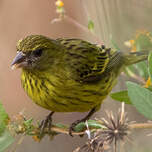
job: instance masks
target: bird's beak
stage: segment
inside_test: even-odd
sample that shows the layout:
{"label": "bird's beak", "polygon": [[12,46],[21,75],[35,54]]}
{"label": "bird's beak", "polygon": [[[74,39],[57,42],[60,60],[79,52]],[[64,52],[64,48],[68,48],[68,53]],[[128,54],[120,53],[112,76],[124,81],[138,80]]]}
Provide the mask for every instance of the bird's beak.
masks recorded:
{"label": "bird's beak", "polygon": [[23,67],[25,63],[25,56],[22,52],[18,52],[16,56],[13,60],[12,65],[11,63],[11,67],[13,70],[19,68]]}

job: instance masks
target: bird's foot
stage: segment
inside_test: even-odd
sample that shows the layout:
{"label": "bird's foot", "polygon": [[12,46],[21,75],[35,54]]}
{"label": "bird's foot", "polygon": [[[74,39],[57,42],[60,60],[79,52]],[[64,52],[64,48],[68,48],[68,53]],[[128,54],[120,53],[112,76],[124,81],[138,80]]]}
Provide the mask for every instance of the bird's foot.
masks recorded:
{"label": "bird's foot", "polygon": [[96,111],[96,107],[92,108],[88,114],[86,114],[88,115],[83,118],[84,119],[78,120],[72,123],[69,129],[69,135],[73,137],[72,132],[73,131],[74,131],[75,126],[80,123],[83,122],[84,122],[90,118],[95,112]]}
{"label": "bird's foot", "polygon": [[40,135],[42,135],[44,132],[45,128],[49,128],[50,129],[52,125],[52,116],[54,112],[52,112],[43,120],[42,120],[39,126],[40,131]]}
{"label": "bird's foot", "polygon": [[69,130],[69,135],[73,137],[72,132],[74,131],[75,125],[76,127],[79,123],[87,121],[84,119],[80,119],[82,120],[77,120],[70,125]]}

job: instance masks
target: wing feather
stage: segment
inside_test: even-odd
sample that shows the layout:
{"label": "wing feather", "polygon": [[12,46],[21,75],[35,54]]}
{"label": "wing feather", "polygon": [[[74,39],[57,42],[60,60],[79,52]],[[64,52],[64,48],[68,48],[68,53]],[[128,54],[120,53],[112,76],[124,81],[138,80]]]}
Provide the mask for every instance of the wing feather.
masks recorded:
{"label": "wing feather", "polygon": [[104,73],[107,67],[107,66],[110,62],[110,49],[103,46],[100,47],[95,44],[92,44],[86,41],[85,41],[78,39],[57,39],[58,42],[62,45],[63,45],[66,51],[65,56],[65,63],[66,61],[69,69],[70,67],[71,77],[78,81],[85,82],[93,82],[97,81],[101,79],[101,74]]}

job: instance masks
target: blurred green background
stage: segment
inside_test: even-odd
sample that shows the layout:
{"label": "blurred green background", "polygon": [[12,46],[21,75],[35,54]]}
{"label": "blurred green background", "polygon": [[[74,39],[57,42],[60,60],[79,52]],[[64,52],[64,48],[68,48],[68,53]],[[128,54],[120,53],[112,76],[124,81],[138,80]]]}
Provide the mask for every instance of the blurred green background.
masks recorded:
{"label": "blurred green background", "polygon": [[[35,105],[22,89],[20,81],[20,70],[12,71],[10,67],[11,62],[16,53],[15,49],[17,40],[31,34],[40,34],[48,36],[52,38],[65,37],[76,37],[96,43],[96,39],[91,34],[87,33],[67,20],[51,24],[52,19],[57,17],[55,4],[55,0],[12,0],[14,1],[6,0],[0,0],[0,48],[1,52],[0,59],[0,99],[9,115],[12,116],[25,109],[26,116],[32,117],[36,120],[41,120],[50,112]],[[109,46],[111,45],[110,41],[111,37],[117,44],[121,50],[125,51],[128,49],[124,46],[124,42],[132,38],[138,30],[144,30],[151,31],[152,23],[151,19],[152,11],[152,0],[146,0],[141,1],[137,0],[128,0],[126,1],[118,0],[63,0],[65,6],[66,14],[87,27],[89,17],[94,21],[95,27],[95,33],[101,40],[103,42]],[[17,152],[72,152],[75,148],[84,144],[86,138],[76,137],[72,138],[66,135],[59,135],[51,142],[47,137],[39,143],[37,143],[30,137],[25,137],[23,143],[17,147]],[[147,137],[151,130],[136,130],[131,135],[131,142],[126,141],[125,148],[130,152],[151,152],[151,146],[152,136]],[[111,110],[117,112],[121,104],[114,101],[108,97],[104,103],[100,111],[93,116],[100,118],[105,115],[105,110]],[[62,114],[58,113],[54,115],[54,122],[63,122],[69,124],[75,119],[80,119],[85,113],[74,113]],[[136,109],[130,106],[126,106],[126,110],[130,121],[144,122],[148,121],[143,116],[136,111]],[[125,83],[126,79],[120,76],[118,85],[113,90],[119,90],[125,87]],[[11,152],[15,145],[9,148]]]}

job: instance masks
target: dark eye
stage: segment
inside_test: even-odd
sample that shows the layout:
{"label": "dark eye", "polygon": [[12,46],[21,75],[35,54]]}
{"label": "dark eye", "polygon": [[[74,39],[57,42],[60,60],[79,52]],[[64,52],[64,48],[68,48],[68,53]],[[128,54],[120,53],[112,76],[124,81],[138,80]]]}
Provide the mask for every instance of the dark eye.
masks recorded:
{"label": "dark eye", "polygon": [[35,57],[40,57],[42,54],[42,49],[38,49],[33,52],[33,53]]}

